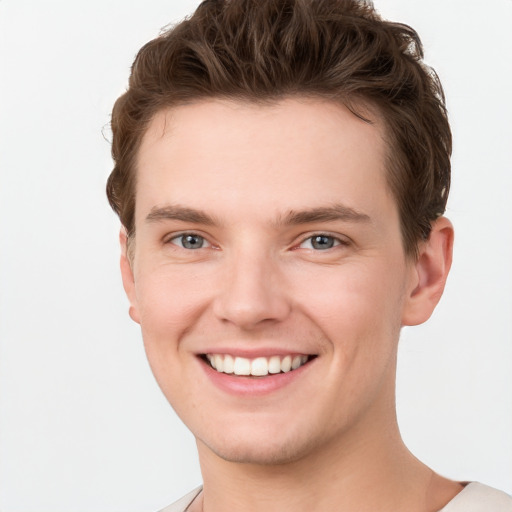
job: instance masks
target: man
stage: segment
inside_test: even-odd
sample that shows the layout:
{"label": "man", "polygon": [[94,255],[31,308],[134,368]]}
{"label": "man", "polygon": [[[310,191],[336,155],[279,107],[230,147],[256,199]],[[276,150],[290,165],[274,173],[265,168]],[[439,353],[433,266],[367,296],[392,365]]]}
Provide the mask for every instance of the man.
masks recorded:
{"label": "man", "polygon": [[223,0],[203,2],[193,16],[146,45],[135,59],[128,90],[117,102],[112,113],[114,169],[107,185],[109,200],[121,219],[122,274],[132,319],[140,324],[150,365],[165,396],[196,438],[204,485],[165,511],[407,511],[512,510],[512,501],[504,494],[476,483],[467,485],[442,478],[416,459],[402,442],[396,420],[394,392],[398,341],[401,327],[426,322],[441,297],[451,263],[453,227],[443,215],[449,190],[451,139],[441,86],[434,73],[421,62],[422,50],[417,34],[407,26],[383,21],[368,3],[342,0]]}

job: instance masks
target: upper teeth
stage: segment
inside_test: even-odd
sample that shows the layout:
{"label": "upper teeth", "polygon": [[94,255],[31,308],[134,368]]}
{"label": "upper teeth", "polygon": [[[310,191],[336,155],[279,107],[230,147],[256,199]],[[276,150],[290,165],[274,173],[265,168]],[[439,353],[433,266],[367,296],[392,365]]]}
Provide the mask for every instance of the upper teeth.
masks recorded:
{"label": "upper teeth", "polygon": [[206,356],[213,368],[220,372],[231,374],[240,375],[265,376],[269,374],[276,374],[282,372],[288,372],[298,368],[307,362],[309,356],[303,355],[288,355],[284,356],[258,357],[254,359],[217,354],[207,354]]}

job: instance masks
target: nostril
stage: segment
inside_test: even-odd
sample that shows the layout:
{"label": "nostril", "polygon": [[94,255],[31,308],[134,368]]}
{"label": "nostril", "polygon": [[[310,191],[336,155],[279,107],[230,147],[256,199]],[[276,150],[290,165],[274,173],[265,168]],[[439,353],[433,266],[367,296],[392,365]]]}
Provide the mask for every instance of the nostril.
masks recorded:
{"label": "nostril", "polygon": [[250,251],[236,252],[236,262],[231,262],[230,271],[215,292],[212,311],[223,324],[230,323],[244,329],[249,330],[264,323],[282,321],[289,313],[291,309],[285,293],[286,286],[277,286],[278,271],[265,253],[255,257],[254,253],[258,252],[251,243]]}

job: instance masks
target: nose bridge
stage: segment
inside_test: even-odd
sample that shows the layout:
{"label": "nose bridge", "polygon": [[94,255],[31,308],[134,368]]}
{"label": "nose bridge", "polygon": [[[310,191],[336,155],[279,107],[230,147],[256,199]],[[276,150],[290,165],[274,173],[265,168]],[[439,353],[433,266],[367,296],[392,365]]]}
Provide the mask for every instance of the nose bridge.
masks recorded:
{"label": "nose bridge", "polygon": [[290,308],[284,289],[278,260],[271,252],[253,244],[242,244],[225,257],[222,283],[216,297],[214,310],[220,320],[229,322],[245,329],[251,329],[265,321],[279,321],[284,319],[289,312]]}

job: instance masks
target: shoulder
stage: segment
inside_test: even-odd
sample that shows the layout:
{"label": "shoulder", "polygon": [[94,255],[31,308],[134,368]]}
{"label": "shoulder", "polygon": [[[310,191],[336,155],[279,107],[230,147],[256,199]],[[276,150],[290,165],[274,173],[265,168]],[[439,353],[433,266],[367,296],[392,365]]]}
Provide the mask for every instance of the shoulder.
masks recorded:
{"label": "shoulder", "polygon": [[160,512],[185,512],[188,507],[201,491],[203,487],[198,487],[184,496],[180,499],[172,504],[159,511]]}
{"label": "shoulder", "polygon": [[443,508],[440,512],[512,512],[512,497],[501,491],[477,482],[471,482],[458,495]]}

